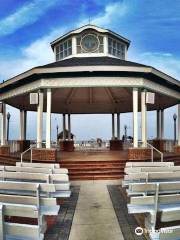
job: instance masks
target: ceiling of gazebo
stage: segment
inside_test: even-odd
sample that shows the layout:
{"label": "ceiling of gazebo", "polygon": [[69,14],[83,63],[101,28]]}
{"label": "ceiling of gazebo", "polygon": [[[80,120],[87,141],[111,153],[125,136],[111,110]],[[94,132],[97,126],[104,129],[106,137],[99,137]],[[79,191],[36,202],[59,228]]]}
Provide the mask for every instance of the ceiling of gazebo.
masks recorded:
{"label": "ceiling of gazebo", "polygon": [[[60,88],[52,89],[52,113],[75,113],[79,114],[86,113],[97,113],[128,112],[132,112],[132,88],[108,87],[99,87],[89,88],[86,87],[82,88]],[[19,109],[23,109],[29,111],[37,111],[37,105],[30,105],[29,94],[22,95],[10,98],[5,101],[6,103]],[[155,104],[152,105],[148,104],[148,110],[164,109],[172,106],[178,103],[177,99],[169,97],[156,93],[155,98]],[[44,110],[46,113],[46,94],[44,94]],[[140,92],[139,94],[139,111],[140,109]]]}

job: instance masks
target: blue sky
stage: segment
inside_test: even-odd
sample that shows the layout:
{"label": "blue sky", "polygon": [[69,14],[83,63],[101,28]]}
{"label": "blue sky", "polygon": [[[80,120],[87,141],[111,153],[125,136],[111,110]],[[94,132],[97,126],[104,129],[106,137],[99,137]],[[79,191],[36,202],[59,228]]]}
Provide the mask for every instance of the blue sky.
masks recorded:
{"label": "blue sky", "polygon": [[[179,79],[180,79],[180,33],[179,29],[180,23],[180,1],[176,0],[172,1],[168,0],[159,1],[155,0],[95,0],[55,0],[51,1],[47,0],[7,0],[1,1],[0,16],[0,81],[5,80],[34,66],[48,63],[53,61],[53,54],[49,44],[51,41],[65,32],[88,23],[90,18],[91,23],[113,30],[126,37],[131,40],[131,44],[128,55],[129,60],[140,62],[153,66]],[[76,135],[80,138],[84,138],[80,126],[86,130],[86,135],[88,138],[95,137],[100,135],[105,138],[110,138],[110,117],[106,116],[103,121],[104,125],[108,126],[106,132],[99,130],[98,125],[102,123],[102,116],[91,117],[91,124],[87,125],[87,120],[89,116],[73,116],[73,129]],[[12,128],[17,122],[19,117],[17,111],[9,108],[12,113]],[[122,128],[125,121],[129,121],[129,135],[132,131],[130,115],[122,115]],[[176,108],[166,110],[166,122],[169,123]],[[36,124],[36,118],[34,114],[30,114],[31,124]],[[13,139],[18,137],[18,127],[12,134]],[[155,132],[155,125],[151,126],[152,131],[148,136],[153,136]],[[168,129],[165,133],[170,138],[172,129]],[[149,119],[153,118],[154,123],[155,121],[154,113],[149,113]],[[32,134],[30,123],[27,131]],[[57,116],[53,116],[54,122]],[[29,135],[30,138],[36,135]],[[58,116],[58,124],[60,121]],[[77,123],[81,120],[81,124]]]}

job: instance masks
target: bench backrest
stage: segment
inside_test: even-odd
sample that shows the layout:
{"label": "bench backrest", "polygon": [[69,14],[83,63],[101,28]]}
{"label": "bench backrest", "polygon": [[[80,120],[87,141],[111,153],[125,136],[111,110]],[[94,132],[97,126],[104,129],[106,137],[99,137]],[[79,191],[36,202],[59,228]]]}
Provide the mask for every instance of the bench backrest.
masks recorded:
{"label": "bench backrest", "polygon": [[125,168],[124,171],[126,174],[133,173],[148,172],[176,172],[180,171],[180,166],[165,166],[161,167],[139,167]]}
{"label": "bench backrest", "polygon": [[39,168],[29,167],[13,166],[0,166],[0,171],[15,172],[21,172],[38,173],[55,174],[68,174],[68,169],[64,168]]}
{"label": "bench backrest", "polygon": [[[15,238],[22,237],[27,238],[41,239],[41,234],[42,226],[40,226],[39,212],[37,208],[34,206],[29,206],[9,204],[3,203],[5,204],[0,204],[0,215],[1,221],[3,221],[0,225],[0,239],[7,239],[7,235],[8,236]],[[30,218],[34,218],[38,219],[38,225],[23,224],[17,223],[12,223],[6,222],[4,216],[23,217]]]}
{"label": "bench backrest", "polygon": [[171,192],[175,192],[179,193],[180,191],[180,182],[166,182],[156,183],[150,182],[152,183],[147,182],[149,183],[130,183],[129,186],[129,190],[132,192],[146,193],[151,192],[151,193],[156,191],[156,187],[158,183],[159,185],[159,191],[162,192],[167,192],[167,191]]}
{"label": "bench backrest", "polygon": [[170,166],[174,166],[174,162],[127,162],[126,165],[126,167],[157,167]]}
{"label": "bench backrest", "polygon": [[39,168],[52,168],[52,169],[56,168],[60,168],[60,164],[43,163],[31,163],[21,162],[23,163],[19,162],[16,162],[16,166],[28,167]]}
{"label": "bench backrest", "polygon": [[147,181],[156,180],[176,180],[180,179],[180,172],[141,172],[139,173],[129,173],[129,174],[124,176],[124,179],[127,180],[135,181],[139,180],[143,180],[147,182]]}
{"label": "bench backrest", "polygon": [[41,182],[41,181],[44,182],[48,183],[59,182],[68,182],[69,180],[69,178],[67,174],[49,174],[37,173],[33,173],[15,172],[9,172],[1,171],[0,174],[0,179],[5,180],[16,180],[25,181],[30,182],[28,181]]}

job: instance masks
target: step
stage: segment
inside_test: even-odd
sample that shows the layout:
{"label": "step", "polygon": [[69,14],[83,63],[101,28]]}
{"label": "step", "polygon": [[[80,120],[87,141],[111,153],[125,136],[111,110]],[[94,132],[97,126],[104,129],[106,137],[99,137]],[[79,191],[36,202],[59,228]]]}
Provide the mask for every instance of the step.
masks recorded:
{"label": "step", "polygon": [[70,176],[70,179],[71,181],[76,180],[112,180],[119,179],[123,179],[124,175],[111,175],[113,176],[105,175],[100,175],[102,176],[95,175],[93,176],[89,175],[85,175],[83,176]]}
{"label": "step", "polygon": [[69,171],[69,175],[86,175],[84,174],[93,175],[97,175],[95,174],[100,175],[104,175],[102,174],[109,175],[107,174],[111,175],[113,174],[117,175],[115,174],[119,175],[117,174],[122,174],[124,173],[123,169],[122,171],[116,171],[118,170],[114,171],[113,170],[103,171],[87,171],[81,170],[83,171],[77,171],[73,172]]}

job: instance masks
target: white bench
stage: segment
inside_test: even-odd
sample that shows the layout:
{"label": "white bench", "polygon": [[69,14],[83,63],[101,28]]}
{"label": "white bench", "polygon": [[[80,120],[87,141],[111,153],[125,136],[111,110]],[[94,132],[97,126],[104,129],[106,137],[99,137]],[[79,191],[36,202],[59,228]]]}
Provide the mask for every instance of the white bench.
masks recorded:
{"label": "white bench", "polygon": [[[130,198],[130,202],[128,205],[128,213],[135,214],[142,213],[146,215],[145,224],[146,229],[150,230],[150,235],[151,239],[156,240],[160,239],[161,240],[169,239],[170,240],[175,240],[179,239],[180,235],[180,226],[169,227],[160,229],[158,232],[155,231],[156,227],[157,217],[157,213],[160,213],[160,222],[171,222],[175,221],[180,220],[180,182],[168,182],[164,183],[133,183],[128,186],[134,194],[139,193],[143,196],[134,196]],[[169,231],[169,233],[162,233],[162,231]]]}
{"label": "white bench", "polygon": [[[3,240],[16,240],[14,239],[21,240],[43,240],[44,238],[44,233],[46,230],[46,225],[43,221],[40,223],[38,208],[34,206],[27,206],[21,205],[7,204],[3,203],[5,204],[0,204],[0,216],[1,220],[0,229],[0,239]],[[38,225],[25,224],[17,223],[10,223],[6,221],[5,220],[4,216],[23,217],[30,218],[34,218],[38,219]]]}
{"label": "white bench", "polygon": [[141,162],[127,162],[126,165],[127,169],[129,167],[163,167],[174,166],[174,162],[145,162],[139,161]]}
{"label": "white bench", "polygon": [[122,181],[122,186],[127,186],[131,183],[140,182],[155,182],[174,181],[180,181],[180,171],[172,172],[173,171],[168,172],[168,168],[167,171],[159,172],[145,172],[133,173],[129,173],[129,174],[124,176],[124,181]]}
{"label": "white bench", "polygon": [[16,166],[26,167],[41,168],[47,168],[51,169],[60,168],[60,164],[42,163],[32,163],[20,162],[16,162]]}
{"label": "white bench", "polygon": [[15,166],[0,166],[0,171],[13,172],[23,172],[34,173],[38,173],[55,174],[68,174],[68,169],[64,168],[47,168],[41,167],[43,168],[37,167],[31,167]]}
{"label": "white bench", "polygon": [[[57,192],[54,184],[46,184],[26,183],[4,182],[0,182],[0,187],[1,191],[0,198],[0,210],[1,210],[0,214],[1,218],[0,225],[0,239],[6,240],[7,239],[31,239],[35,240],[43,239],[43,235],[46,229],[46,224],[43,217],[45,215],[58,215],[58,213],[60,208],[57,204],[55,198],[50,198],[49,194]],[[38,225],[23,224],[15,223],[11,223],[5,222],[4,216],[22,217],[31,218],[37,218],[38,222]]]}
{"label": "white bench", "polygon": [[148,172],[176,172],[180,171],[180,166],[165,166],[163,167],[139,167],[125,168],[124,173],[125,171],[125,174],[135,173]]}
{"label": "white bench", "polygon": [[[71,193],[70,188],[69,178],[67,174],[52,174],[34,173],[14,172],[9,172],[1,171],[0,174],[0,180],[3,181],[10,181],[18,182],[41,183],[45,183],[49,184],[50,183],[55,185],[57,191],[54,193],[54,197],[65,198],[70,197]],[[0,192],[1,194],[1,190],[0,188]]]}

